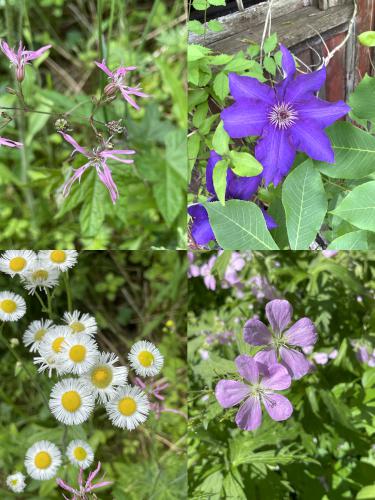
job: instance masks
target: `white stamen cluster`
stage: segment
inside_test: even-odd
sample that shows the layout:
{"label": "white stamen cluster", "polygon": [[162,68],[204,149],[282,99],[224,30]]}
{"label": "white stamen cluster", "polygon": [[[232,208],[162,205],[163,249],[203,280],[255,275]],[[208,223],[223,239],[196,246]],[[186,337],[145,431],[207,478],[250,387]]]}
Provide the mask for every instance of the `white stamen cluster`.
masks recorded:
{"label": "white stamen cluster", "polygon": [[285,130],[289,128],[294,125],[298,118],[298,113],[293,107],[290,103],[282,102],[274,105],[271,109],[268,115],[269,120],[271,124],[280,129]]}

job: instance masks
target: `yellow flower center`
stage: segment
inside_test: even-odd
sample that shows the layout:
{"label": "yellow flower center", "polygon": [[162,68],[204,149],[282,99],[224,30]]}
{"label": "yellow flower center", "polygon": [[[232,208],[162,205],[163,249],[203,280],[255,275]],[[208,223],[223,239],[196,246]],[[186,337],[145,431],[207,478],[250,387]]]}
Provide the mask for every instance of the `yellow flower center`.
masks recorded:
{"label": "yellow flower center", "polygon": [[76,460],[81,461],[85,460],[87,456],[87,453],[83,447],[76,447],[73,453]]}
{"label": "yellow flower center", "polygon": [[108,367],[102,366],[94,369],[91,374],[91,380],[94,385],[99,388],[105,388],[111,383],[113,376],[112,377],[112,372]]}
{"label": "yellow flower center", "polygon": [[42,451],[37,453],[34,459],[35,466],[39,469],[45,469],[49,467],[51,465],[52,461],[51,455],[46,451]]}
{"label": "yellow flower center", "polygon": [[79,333],[85,330],[85,327],[83,323],[77,321],[70,324],[70,328],[72,329],[74,333]]}
{"label": "yellow flower center", "polygon": [[26,264],[26,259],[25,259],[22,257],[15,257],[9,261],[9,266],[11,270],[15,272],[19,272],[23,270],[25,268]]}
{"label": "yellow flower center", "polygon": [[61,352],[61,345],[64,340],[64,337],[57,337],[52,343],[52,348],[55,353],[57,353]]}
{"label": "yellow flower center", "polygon": [[148,351],[141,351],[138,355],[138,360],[142,366],[146,367],[150,367],[153,363],[154,362],[154,358],[153,354]]}
{"label": "yellow flower center", "polygon": [[66,255],[65,251],[61,250],[55,250],[51,252],[50,257],[50,258],[53,263],[60,264],[66,261]]}
{"label": "yellow flower center", "polygon": [[47,330],[43,328],[41,328],[35,332],[34,338],[36,341],[40,341],[44,336],[45,335]]}
{"label": "yellow flower center", "polygon": [[84,361],[86,357],[87,350],[85,346],[81,345],[75,345],[70,349],[69,354],[70,359],[74,362],[78,363]]}
{"label": "yellow flower center", "polygon": [[0,306],[3,311],[4,312],[10,314],[16,311],[17,307],[17,305],[14,300],[8,299],[2,300]]}
{"label": "yellow flower center", "polygon": [[61,402],[64,409],[70,412],[74,412],[80,408],[81,404],[81,398],[78,392],[76,391],[66,391],[62,396]]}
{"label": "yellow flower center", "polygon": [[44,281],[48,279],[48,271],[47,271],[43,269],[41,269],[34,271],[32,274],[32,279],[35,281]]}
{"label": "yellow flower center", "polygon": [[11,480],[12,485],[17,485],[18,481],[17,479],[12,479],[14,480]]}
{"label": "yellow flower center", "polygon": [[125,416],[130,416],[134,414],[137,408],[137,407],[136,403],[134,399],[130,397],[124,397],[118,404],[118,408],[121,414]]}

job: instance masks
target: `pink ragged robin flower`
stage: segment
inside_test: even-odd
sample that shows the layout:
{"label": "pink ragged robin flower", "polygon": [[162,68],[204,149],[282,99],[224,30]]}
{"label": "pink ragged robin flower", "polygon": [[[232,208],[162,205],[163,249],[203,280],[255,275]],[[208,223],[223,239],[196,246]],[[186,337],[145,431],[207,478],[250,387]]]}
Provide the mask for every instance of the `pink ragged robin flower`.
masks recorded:
{"label": "pink ragged robin flower", "polygon": [[133,163],[133,160],[120,158],[115,155],[130,155],[135,154],[135,150],[123,150],[105,149],[109,145],[95,148],[91,151],[89,151],[78,144],[73,137],[66,133],[60,132],[64,139],[74,147],[72,154],[79,152],[90,160],[82,166],[75,170],[73,175],[66,183],[63,188],[63,194],[65,197],[69,195],[71,188],[75,181],[79,181],[86,170],[90,167],[95,167],[100,180],[105,185],[109,192],[113,203],[115,203],[119,195],[117,187],[112,177],[111,169],[107,166],[107,160],[110,159],[115,160],[122,163],[129,164]]}
{"label": "pink ragged robin flower", "polygon": [[136,69],[135,66],[124,67],[120,67],[114,71],[110,71],[106,64],[104,58],[101,64],[95,61],[95,63],[99,68],[107,74],[109,81],[104,90],[105,94],[109,96],[116,94],[117,91],[120,91],[123,97],[130,105],[136,109],[140,109],[136,102],[129,96],[133,95],[143,97],[149,97],[149,95],[142,92],[138,84],[136,87],[130,87],[124,84],[124,80],[128,72]]}
{"label": "pink ragged robin flower", "polygon": [[[66,491],[68,491],[73,495],[70,500],[87,500],[89,498],[91,498],[90,493],[94,490],[106,486],[113,484],[112,482],[104,481],[94,484],[91,483],[99,472],[101,467],[101,463],[99,461],[97,468],[93,471],[89,473],[88,478],[85,484],[83,484],[83,470],[81,467],[78,476],[78,482],[79,486],[77,490],[64,482],[61,478],[57,478],[56,481],[59,486]],[[69,500],[65,495],[62,496],[67,500]]]}
{"label": "pink ragged robin flower", "polygon": [[16,52],[15,49],[11,49],[8,44],[4,41],[0,41],[0,50],[4,53],[16,70],[16,77],[19,82],[23,81],[25,74],[25,65],[29,63],[29,61],[33,60],[39,57],[50,48],[53,46],[51,44],[42,47],[35,51],[26,50],[21,41],[19,43],[19,47]]}
{"label": "pink ragged robin flower", "polygon": [[22,148],[23,146],[23,144],[19,142],[13,141],[13,140],[1,137],[0,138],[0,146],[5,146],[13,148]]}

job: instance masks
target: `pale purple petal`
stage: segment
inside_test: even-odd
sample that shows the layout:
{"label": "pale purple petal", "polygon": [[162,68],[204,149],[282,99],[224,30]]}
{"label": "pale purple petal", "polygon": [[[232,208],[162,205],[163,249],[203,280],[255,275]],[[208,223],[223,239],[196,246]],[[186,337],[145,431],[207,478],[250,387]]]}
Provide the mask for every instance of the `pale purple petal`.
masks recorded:
{"label": "pale purple petal", "polygon": [[304,347],[310,346],[315,344],[317,340],[317,334],[315,326],[310,319],[305,317],[300,319],[294,324],[284,333],[283,337],[287,342],[288,344],[297,346]]}
{"label": "pale purple petal", "polygon": [[250,392],[250,387],[247,385],[241,382],[233,380],[220,380],[216,386],[215,391],[215,395],[218,402],[223,408],[228,408],[236,405],[242,401]]}
{"label": "pale purple petal", "polygon": [[262,401],[268,413],[273,420],[278,421],[282,421],[288,419],[292,415],[293,411],[293,407],[289,400],[285,396],[278,394],[272,393],[262,397]]}
{"label": "pale purple petal", "polygon": [[247,99],[241,99],[221,112],[221,118],[224,124],[224,128],[230,137],[235,138],[241,138],[254,135],[261,135],[263,129],[268,122],[267,111],[270,105],[264,102]]}
{"label": "pale purple petal", "polygon": [[114,78],[114,75],[109,69],[106,65],[106,62],[104,58],[103,61],[101,63],[96,61],[95,60],[95,64],[111,78]]}
{"label": "pale purple petal", "polygon": [[144,97],[146,98],[150,97],[150,95],[143,92],[140,89],[131,87],[127,87],[126,90],[126,92],[130,95],[135,95],[140,97]]}
{"label": "pale purple petal", "polygon": [[235,360],[237,367],[237,369],[241,376],[251,383],[256,384],[259,379],[259,370],[256,361],[251,356],[245,355],[238,355]]}
{"label": "pale purple petal", "polygon": [[133,107],[138,110],[140,109],[140,108],[133,99],[130,98],[125,87],[121,86],[119,86],[121,92],[125,100]]}
{"label": "pale purple petal", "polygon": [[86,488],[86,492],[89,492],[93,490],[101,487],[108,486],[113,484],[113,482],[107,481],[102,481],[104,482],[97,483],[93,485],[88,488]]}
{"label": "pale purple petal", "polygon": [[261,83],[256,79],[252,77],[246,76],[241,76],[234,73],[229,73],[229,86],[231,95],[233,96],[235,100],[250,99],[254,99],[272,104],[275,102],[275,95],[273,90],[270,86]]}
{"label": "pale purple petal", "polygon": [[0,47],[5,56],[14,64],[17,65],[17,56],[15,52],[9,46],[6,41],[1,41],[0,43]]}
{"label": "pale purple petal", "polygon": [[295,157],[295,147],[290,136],[290,129],[286,130],[278,129],[269,123],[263,130],[262,137],[257,143],[255,149],[255,157],[263,166],[262,178],[263,176],[266,185],[273,183],[276,187],[289,171],[293,164]]}
{"label": "pale purple petal", "polygon": [[79,494],[79,492],[64,482],[61,478],[57,478],[56,481],[57,484],[62,488],[74,494]]}
{"label": "pale purple petal", "polygon": [[51,48],[53,46],[50,44],[45,46],[44,46],[35,51],[23,51],[23,54],[26,62],[33,60],[39,57],[45,52]]}
{"label": "pale purple petal", "polygon": [[280,348],[280,354],[282,359],[282,363],[287,369],[293,379],[300,379],[310,371],[310,364],[303,354],[297,350],[284,347]]}
{"label": "pale purple petal", "polygon": [[0,137],[0,145],[9,147],[14,148],[22,148],[23,146],[23,144],[19,142],[17,142],[7,138]]}
{"label": "pale purple petal", "polygon": [[267,303],[265,309],[268,320],[274,333],[279,334],[284,331],[287,326],[291,322],[293,311],[292,305],[286,300],[275,299]]}
{"label": "pale purple petal", "polygon": [[246,322],[243,330],[244,340],[249,344],[257,346],[262,345],[266,345],[270,343],[272,339],[272,335],[264,323],[256,318],[252,318]]}
{"label": "pale purple petal", "polygon": [[101,168],[97,167],[97,172],[99,177],[102,182],[107,188],[110,194],[112,202],[114,205],[119,195],[117,187],[112,177],[111,171],[104,161],[102,161]]}
{"label": "pale purple petal", "polygon": [[106,156],[106,155],[119,154],[125,154],[129,155],[134,154],[137,152],[134,150],[106,150],[102,152],[101,155]]}
{"label": "pale purple petal", "polygon": [[103,158],[108,158],[122,163],[129,164],[134,163],[134,160],[132,159],[124,159],[116,157],[116,156],[111,154],[107,152],[107,154],[106,155],[100,154]]}
{"label": "pale purple petal", "polygon": [[323,365],[327,364],[328,360],[329,360],[328,355],[327,353],[323,352],[318,352],[313,354],[313,358],[316,364]]}
{"label": "pale purple petal", "polygon": [[79,152],[85,156],[89,158],[89,154],[86,149],[80,146],[73,137],[70,136],[70,135],[63,132],[60,132],[60,133],[64,139],[74,147],[74,151],[78,151]]}
{"label": "pale purple petal", "polygon": [[331,145],[330,140],[324,131],[316,124],[306,119],[307,120],[300,120],[291,127],[290,133],[296,149],[305,153],[313,159],[329,163],[334,163],[335,161],[334,152]]}
{"label": "pale purple petal", "polygon": [[80,182],[81,177],[86,170],[91,166],[91,162],[89,162],[84,165],[75,170],[74,169],[74,174],[72,176],[65,184],[63,188],[63,196],[65,197],[69,195],[71,188],[74,183],[74,182],[78,180]]}
{"label": "pale purple petal", "polygon": [[268,373],[262,378],[261,383],[262,386],[268,389],[277,390],[283,390],[289,388],[291,384],[291,377],[286,368],[280,364],[274,364],[268,366]]}
{"label": "pale purple petal", "polygon": [[90,487],[91,485],[92,480],[94,479],[100,470],[101,468],[101,462],[98,462],[97,468],[94,471],[90,472],[90,473],[86,482],[85,487],[86,488]]}
{"label": "pale purple petal", "polygon": [[260,426],[262,419],[262,415],[260,401],[258,397],[249,397],[240,408],[236,416],[235,421],[238,427],[243,430],[247,430],[249,431],[254,430]]}
{"label": "pale purple petal", "polygon": [[257,362],[262,364],[266,366],[269,366],[274,364],[277,363],[277,355],[275,349],[271,348],[267,348],[257,352],[254,357],[254,358]]}

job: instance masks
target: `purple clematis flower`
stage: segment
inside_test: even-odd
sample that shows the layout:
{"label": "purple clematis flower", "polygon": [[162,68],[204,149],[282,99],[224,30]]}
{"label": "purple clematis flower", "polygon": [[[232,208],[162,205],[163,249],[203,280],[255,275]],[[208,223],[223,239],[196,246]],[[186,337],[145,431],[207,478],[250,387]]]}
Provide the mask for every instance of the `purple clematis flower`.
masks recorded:
{"label": "purple clematis flower", "polygon": [[[225,196],[226,200],[237,199],[248,201],[256,193],[261,181],[261,175],[254,177],[239,177],[228,167],[226,180],[227,184]],[[206,245],[211,241],[215,241],[215,237],[210,224],[207,211],[202,204],[198,203],[188,207],[188,212],[193,220],[191,231],[192,237],[197,245]],[[210,202],[218,200],[213,182],[213,172],[216,164],[223,158],[214,151],[211,150],[206,169],[206,185],[208,192],[213,196],[206,201]],[[266,222],[269,229],[274,229],[277,225],[273,218],[263,211]]]}
{"label": "purple clematis flower", "polygon": [[256,360],[266,364],[278,363],[279,356],[281,359],[280,363],[286,367],[292,378],[299,379],[309,372],[310,368],[310,364],[303,354],[293,347],[297,346],[302,348],[313,345],[317,342],[317,333],[314,325],[310,319],[305,317],[299,320],[288,329],[286,329],[291,322],[293,311],[292,305],[286,300],[275,299],[268,303],[265,308],[267,317],[271,326],[272,333],[263,322],[257,319],[253,318],[247,321],[244,328],[244,340],[248,343],[254,346],[268,346],[263,350],[259,351],[255,356]]}
{"label": "purple clematis flower", "polygon": [[129,96],[133,95],[143,97],[149,97],[149,95],[142,92],[139,86],[133,87],[126,86],[123,82],[128,72],[136,69],[135,66],[124,67],[120,67],[113,72],[109,70],[105,63],[105,59],[101,63],[95,61],[95,64],[106,73],[110,81],[105,88],[104,91],[108,96],[113,95],[118,91],[120,91],[125,100],[133,107],[138,110],[140,109],[136,102]]}
{"label": "purple clematis flower", "polygon": [[289,388],[291,384],[291,378],[286,369],[282,365],[275,363],[268,366],[247,355],[240,355],[236,359],[237,370],[245,382],[234,380],[220,380],[216,386],[215,392],[216,398],[220,405],[225,408],[232,407],[244,401],[236,416],[235,421],[238,427],[244,430],[256,430],[261,424],[262,417],[261,402],[262,402],[271,418],[276,421],[282,421],[288,419],[291,415],[293,411],[293,406],[286,397],[274,392],[276,390],[283,390]]}
{"label": "purple clematis flower", "polygon": [[13,148],[22,148],[23,146],[23,144],[19,142],[13,141],[13,140],[1,137],[0,138],[0,146],[5,146]]}
{"label": "purple clematis flower", "polygon": [[63,194],[65,197],[69,195],[71,187],[76,180],[80,181],[83,174],[89,167],[95,167],[100,180],[107,188],[110,194],[112,202],[115,203],[119,195],[117,187],[112,177],[111,171],[106,162],[110,159],[118,161],[127,164],[133,163],[133,160],[119,158],[114,155],[130,155],[135,154],[135,150],[118,150],[98,148],[91,151],[91,152],[82,147],[68,134],[60,132],[64,139],[74,147],[73,154],[77,151],[90,160],[85,164],[74,171],[74,173],[64,186],[63,190]]}
{"label": "purple clematis flower", "polygon": [[12,64],[16,69],[16,77],[19,82],[23,81],[25,74],[25,65],[30,61],[35,59],[39,57],[50,48],[53,46],[51,45],[47,45],[42,47],[36,51],[30,51],[25,49],[22,44],[22,41],[19,42],[19,47],[17,51],[10,48],[6,41],[0,41],[0,49],[6,56]]}
{"label": "purple clematis flower", "polygon": [[260,136],[255,149],[255,157],[263,166],[262,176],[267,186],[270,182],[276,186],[288,173],[294,161],[296,150],[301,151],[314,159],[334,164],[334,154],[328,137],[323,130],[349,112],[350,108],[342,101],[330,103],[313,96],[324,84],[326,77],[325,67],[311,73],[298,75],[295,79],[296,68],[293,55],[281,44],[283,74],[285,78],[273,87],[260,83],[256,78],[229,73],[229,84],[231,95],[235,98],[235,103],[222,111],[221,116],[226,132],[233,138],[241,138],[249,136]]}

